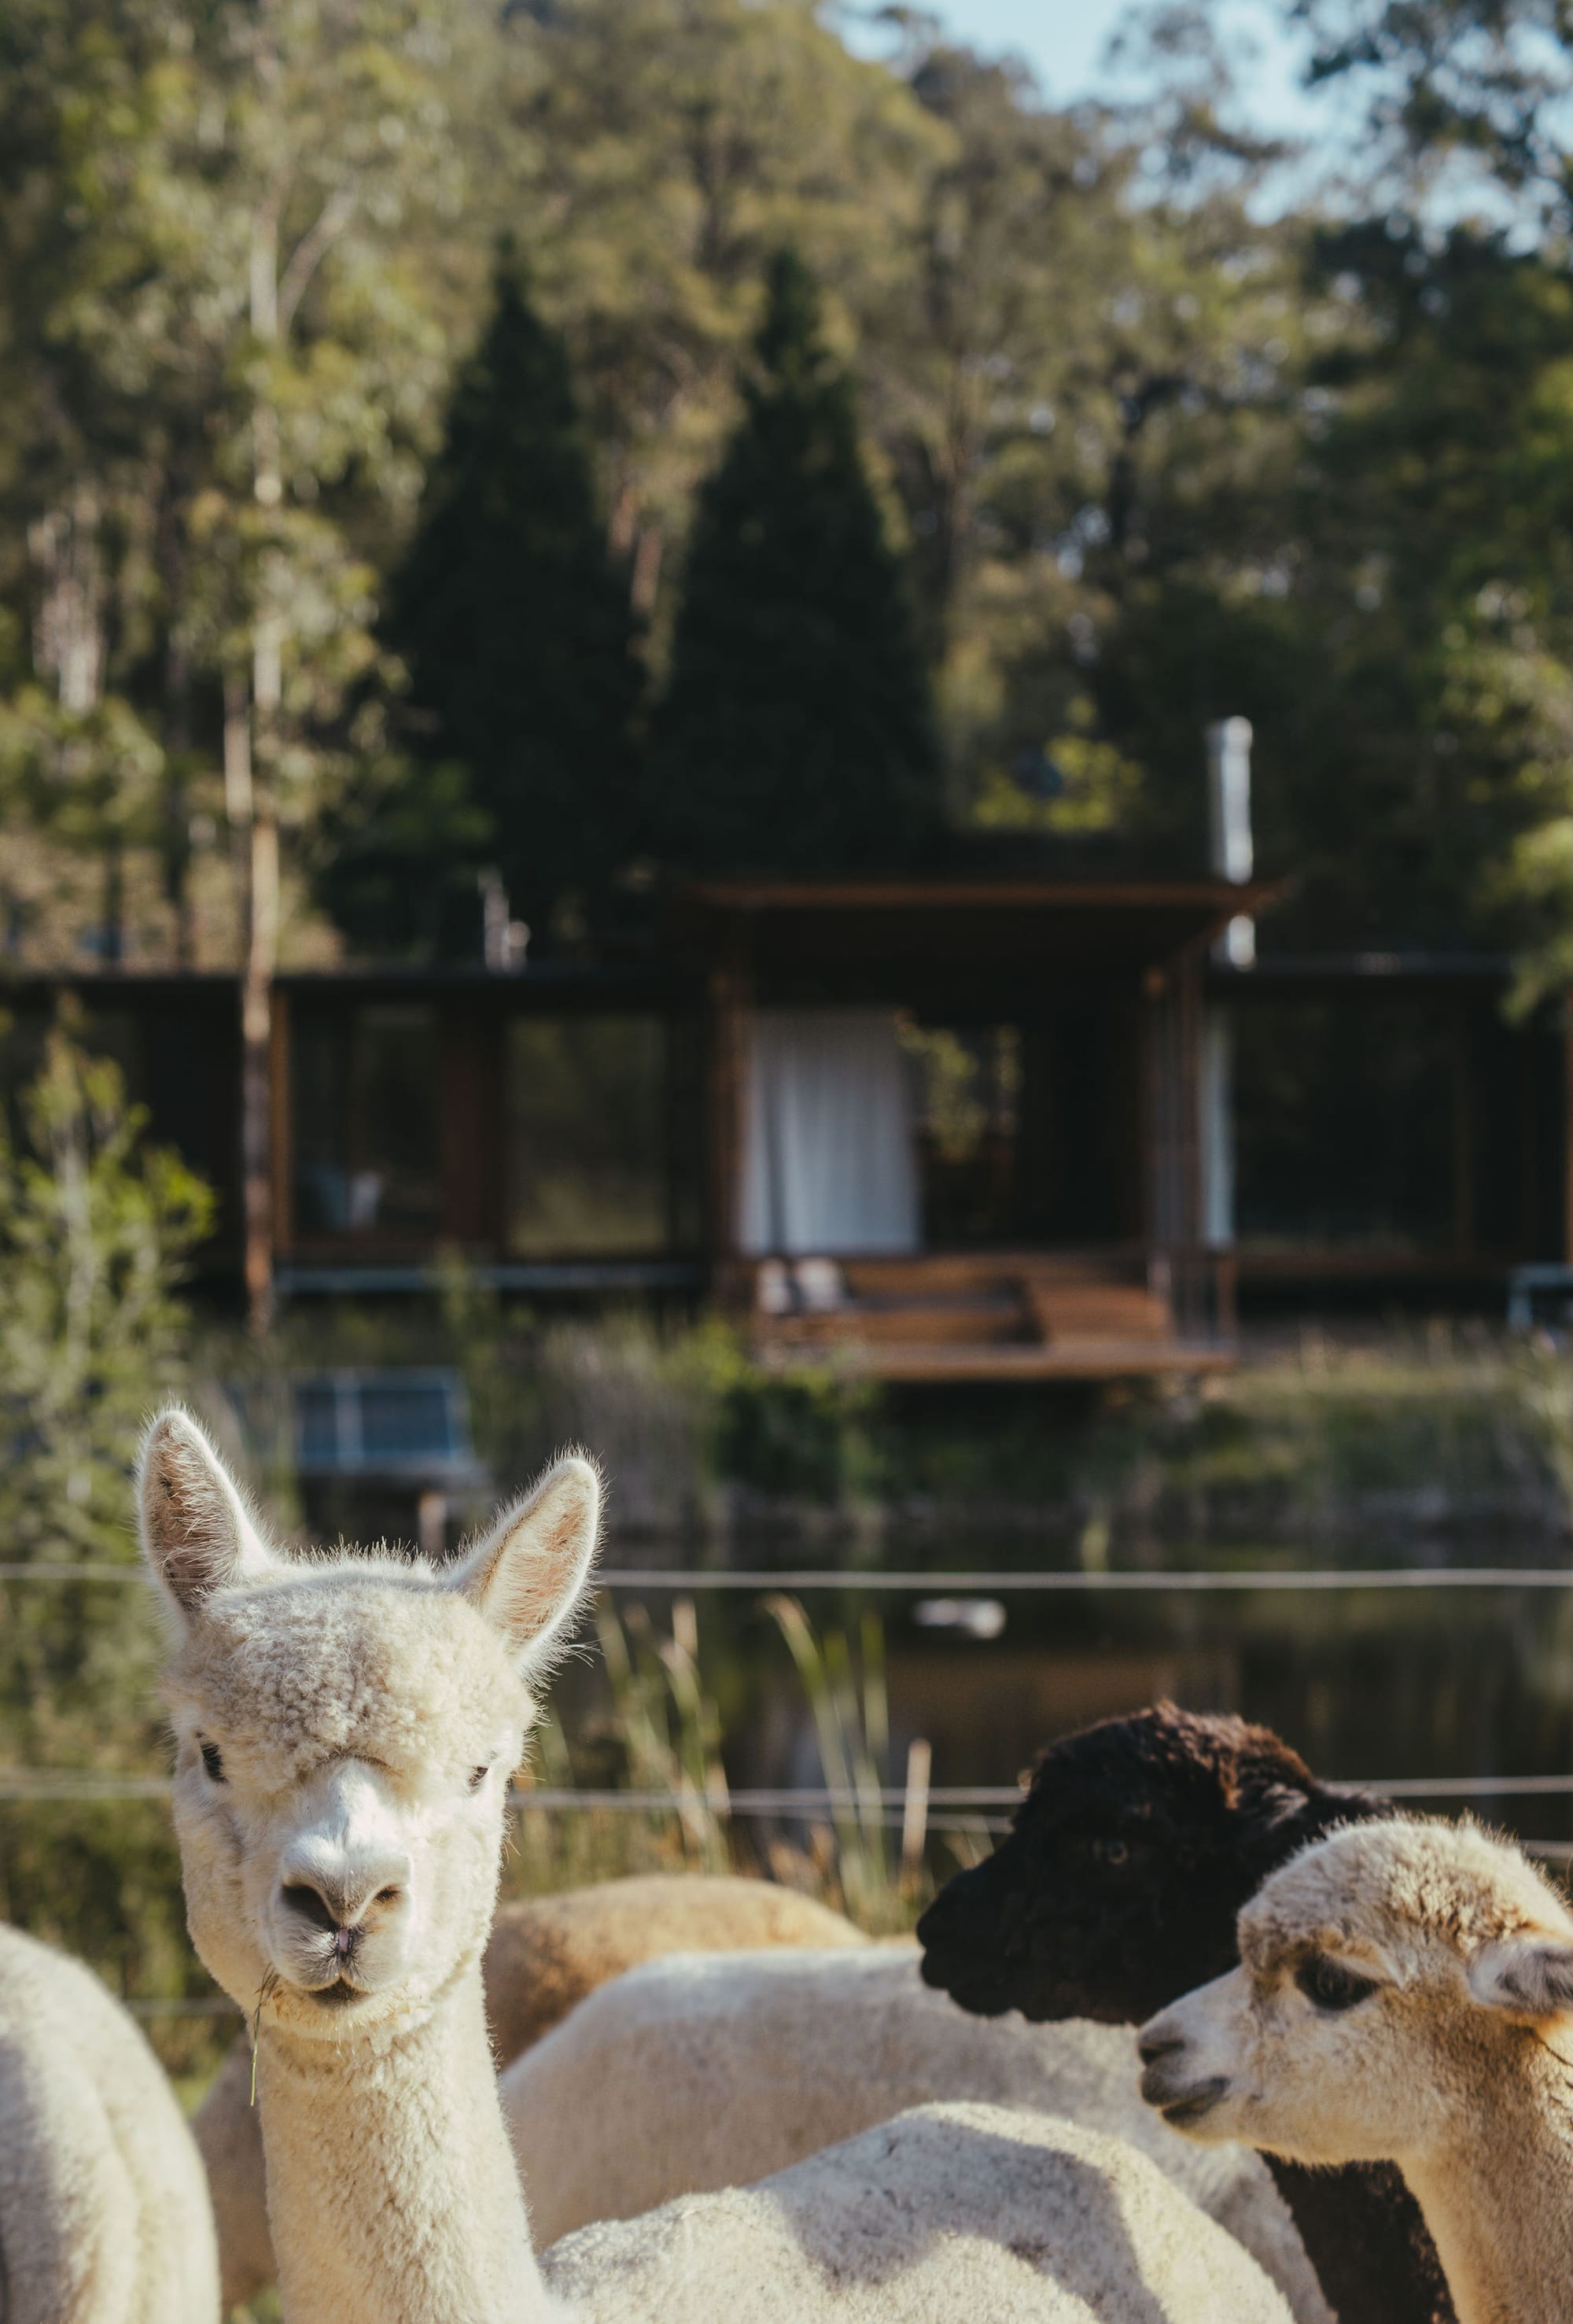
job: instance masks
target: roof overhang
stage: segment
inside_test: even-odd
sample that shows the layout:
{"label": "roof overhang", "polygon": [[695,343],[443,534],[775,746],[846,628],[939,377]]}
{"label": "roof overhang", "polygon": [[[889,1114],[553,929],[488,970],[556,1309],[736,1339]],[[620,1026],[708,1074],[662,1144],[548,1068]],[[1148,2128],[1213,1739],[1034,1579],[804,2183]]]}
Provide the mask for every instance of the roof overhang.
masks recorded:
{"label": "roof overhang", "polygon": [[840,964],[950,963],[972,969],[1073,959],[1146,967],[1201,946],[1239,915],[1258,916],[1283,892],[1278,882],[1233,883],[1216,879],[1087,881],[1023,879],[765,881],[737,878],[694,881],[674,898],[673,935],[709,951],[742,941],[761,970],[809,964],[826,973]]}

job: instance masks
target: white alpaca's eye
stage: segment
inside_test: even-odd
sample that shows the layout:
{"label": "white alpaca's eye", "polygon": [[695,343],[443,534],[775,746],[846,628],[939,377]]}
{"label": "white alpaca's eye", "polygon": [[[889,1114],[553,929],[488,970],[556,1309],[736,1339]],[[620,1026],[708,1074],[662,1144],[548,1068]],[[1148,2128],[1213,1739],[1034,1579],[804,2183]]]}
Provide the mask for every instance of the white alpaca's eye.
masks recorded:
{"label": "white alpaca's eye", "polygon": [[491,1771],[491,1762],[473,1768],[468,1777],[467,1787],[472,1794],[478,1792]]}
{"label": "white alpaca's eye", "polygon": [[226,1782],[220,1748],[211,1742],[203,1741],[199,1746],[202,1760],[208,1777],[216,1784]]}
{"label": "white alpaca's eye", "polygon": [[1355,2007],[1376,1989],[1377,1980],[1366,1978],[1322,1954],[1314,1952],[1302,1960],[1295,1972],[1295,1982],[1300,1990],[1318,2007],[1327,2012],[1342,2012]]}

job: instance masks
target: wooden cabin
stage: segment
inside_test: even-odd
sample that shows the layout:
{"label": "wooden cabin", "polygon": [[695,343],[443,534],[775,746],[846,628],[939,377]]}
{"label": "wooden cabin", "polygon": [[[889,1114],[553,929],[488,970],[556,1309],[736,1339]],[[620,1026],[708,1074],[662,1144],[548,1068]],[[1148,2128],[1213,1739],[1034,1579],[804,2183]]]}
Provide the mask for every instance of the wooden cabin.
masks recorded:
{"label": "wooden cabin", "polygon": [[[1271,891],[1216,880],[958,879],[697,882],[682,890],[638,950],[598,964],[281,975],[276,989],[272,1088],[272,1210],[276,1284],[283,1297],[419,1291],[452,1250],[499,1286],[542,1298],[647,1296],[720,1303],[772,1365],[826,1356],[893,1380],[1080,1379],[1202,1370],[1231,1360],[1236,1296],[1284,1306],[1418,1290],[1496,1298],[1513,1266],[1573,1258],[1565,1032],[1558,1011],[1509,1024],[1503,964],[1391,957],[1220,965],[1214,940],[1236,915],[1265,909]],[[69,986],[86,1039],[119,1057],[153,1125],[219,1188],[222,1218],[207,1261],[217,1286],[238,1272],[238,1004],[233,978],[101,973],[10,985],[0,1074],[13,1093],[27,1076],[51,1010]]]}
{"label": "wooden cabin", "polygon": [[829,1348],[877,1376],[900,1379],[1082,1378],[1203,1369],[1228,1360],[1232,1316],[1228,1255],[1207,1249],[1197,1096],[1206,945],[1231,918],[1268,896],[1217,881],[1075,882],[1042,879],[697,883],[681,899],[669,941],[705,983],[709,1259],[719,1296],[743,1315],[765,1360],[785,1363]]}

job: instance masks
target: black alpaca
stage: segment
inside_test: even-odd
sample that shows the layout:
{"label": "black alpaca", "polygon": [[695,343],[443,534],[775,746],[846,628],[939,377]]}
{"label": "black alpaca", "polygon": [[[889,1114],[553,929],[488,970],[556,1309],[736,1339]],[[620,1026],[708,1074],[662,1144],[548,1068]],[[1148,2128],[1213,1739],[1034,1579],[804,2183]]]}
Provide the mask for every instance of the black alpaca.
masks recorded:
{"label": "black alpaca", "polygon": [[[1165,1702],[1131,1717],[1104,1722],[1055,1744],[1041,1756],[1010,1835],[989,1859],[949,1883],[919,1923],[924,1978],[972,2013],[993,2016],[1016,2008],[1034,2022],[1074,2017],[1134,2024],[1235,1965],[1237,1914],[1271,1870],[1338,1823],[1392,1813],[1383,1799],[1321,1784],[1275,1734],[1234,1717],[1191,1714]],[[1397,2169],[1384,2163],[1314,2171],[1269,2155],[1264,2157],[1293,2215],[1308,2255],[1340,2324],[1456,2324],[1434,2246]]]}

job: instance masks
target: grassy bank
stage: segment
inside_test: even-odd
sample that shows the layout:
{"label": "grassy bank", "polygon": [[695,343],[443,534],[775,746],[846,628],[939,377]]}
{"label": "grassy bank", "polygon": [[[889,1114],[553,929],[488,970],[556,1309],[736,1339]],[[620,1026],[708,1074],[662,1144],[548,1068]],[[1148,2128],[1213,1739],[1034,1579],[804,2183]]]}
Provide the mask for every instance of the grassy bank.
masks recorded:
{"label": "grassy bank", "polygon": [[[479,1455],[499,1489],[532,1472],[555,1444],[578,1440],[596,1451],[612,1479],[611,1526],[622,1539],[676,1536],[719,1556],[743,1541],[754,1558],[778,1538],[796,1555],[805,1536],[846,1540],[853,1556],[878,1556],[887,1542],[1026,1533],[1089,1563],[1181,1544],[1412,1537],[1485,1529],[1559,1536],[1573,1528],[1573,1358],[1476,1326],[1440,1323],[1334,1338],[1314,1328],[1248,1346],[1237,1371],[1198,1386],[881,1390],[832,1363],[766,1375],[720,1322],[664,1324],[637,1313],[563,1322],[510,1309],[457,1282],[439,1317],[352,1309],[295,1314],[262,1352],[231,1344],[209,1349],[209,1378],[250,1376],[256,1408],[283,1410],[282,1380],[290,1370],[331,1362],[452,1361],[466,1378]],[[293,1484],[282,1443],[253,1446],[273,1499],[290,1503]]]}

